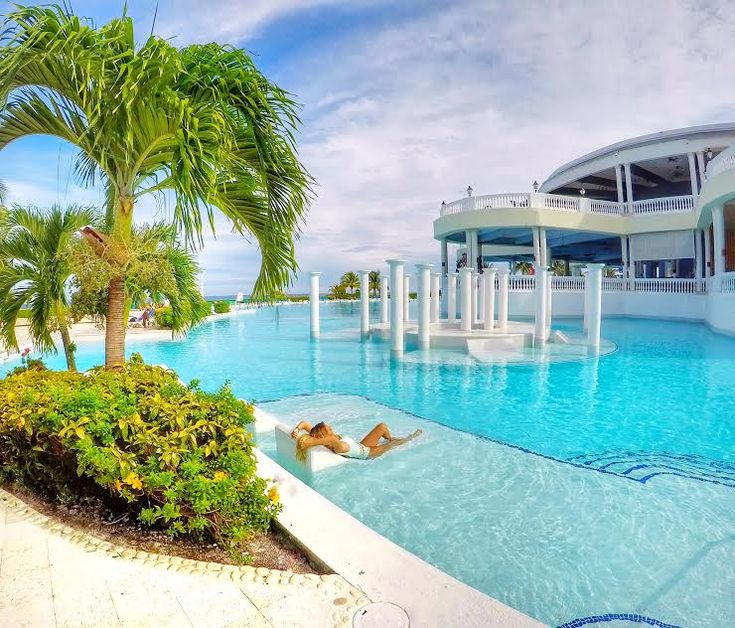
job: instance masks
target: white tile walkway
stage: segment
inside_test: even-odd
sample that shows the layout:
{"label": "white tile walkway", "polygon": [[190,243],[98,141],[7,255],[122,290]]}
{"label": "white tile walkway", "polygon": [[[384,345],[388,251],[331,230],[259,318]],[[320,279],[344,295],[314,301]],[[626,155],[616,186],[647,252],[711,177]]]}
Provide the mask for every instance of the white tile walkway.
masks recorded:
{"label": "white tile walkway", "polygon": [[370,601],[364,594],[337,575],[303,575],[260,568],[225,566],[151,554],[121,547],[90,537],[57,523],[27,507],[9,494],[0,489],[0,626],[43,628],[120,626],[125,627],[290,627],[307,626],[311,627],[351,626],[355,612]]}

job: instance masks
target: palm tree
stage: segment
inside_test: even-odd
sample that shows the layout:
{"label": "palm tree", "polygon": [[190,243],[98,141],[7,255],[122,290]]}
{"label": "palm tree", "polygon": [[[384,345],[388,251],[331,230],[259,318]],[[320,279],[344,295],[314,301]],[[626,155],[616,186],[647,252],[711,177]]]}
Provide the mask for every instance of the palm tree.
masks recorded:
{"label": "palm tree", "polygon": [[[210,305],[201,294],[197,279],[200,269],[192,252],[178,242],[174,226],[162,223],[134,227],[128,260],[124,269],[126,295],[130,302],[144,303],[149,298],[157,303],[167,301],[171,308],[171,329],[177,333],[185,333],[188,329],[202,321],[210,314]],[[75,313],[77,317],[83,314],[98,314],[94,306],[100,302],[100,296],[106,292],[110,277],[119,271],[94,254],[87,245],[75,251],[74,267],[77,290],[73,298],[80,304]]]}
{"label": "palm tree", "polygon": [[39,134],[60,137],[79,148],[74,172],[85,186],[100,183],[106,191],[106,221],[103,230],[88,230],[85,234],[97,255],[121,270],[107,285],[106,365],[113,368],[124,361],[126,284],[123,270],[128,262],[136,202],[145,194],[156,194],[171,202],[173,221],[186,246],[201,246],[205,223],[214,228],[214,208],[218,208],[231,222],[235,232],[256,237],[263,260],[252,298],[265,299],[290,284],[297,268],[294,243],[308,206],[312,181],[296,156],[294,134],[300,123],[296,104],[287,93],[265,79],[245,51],[215,44],[195,45],[179,49],[160,37],[150,36],[137,46],[131,18],[125,14],[98,28],[58,6],[18,7],[6,14],[0,50],[0,150],[18,138]]}
{"label": "palm tree", "polygon": [[380,290],[380,271],[376,270],[369,272],[369,291],[372,296],[379,294]]}
{"label": "palm tree", "polygon": [[6,213],[0,227],[5,232],[0,241],[0,334],[7,348],[17,350],[16,324],[21,309],[27,305],[30,310],[29,334],[35,347],[42,352],[57,352],[51,332],[59,330],[68,369],[75,372],[74,346],[69,336],[69,299],[67,295],[68,282],[72,274],[70,259],[73,238],[80,228],[94,223],[97,216],[93,210],[79,207],[61,208],[55,205],[47,214],[35,209],[15,206]]}
{"label": "palm tree", "polygon": [[552,273],[557,276],[564,276],[567,274],[567,270],[566,261],[558,259],[552,261],[551,268]]}
{"label": "palm tree", "polygon": [[354,294],[354,291],[359,288],[360,282],[359,278],[357,274],[353,272],[345,272],[341,278],[340,283],[344,288],[349,290],[350,294]]}
{"label": "palm tree", "polygon": [[527,275],[531,273],[532,263],[527,261],[519,261],[515,263],[516,269],[520,270],[522,274]]}

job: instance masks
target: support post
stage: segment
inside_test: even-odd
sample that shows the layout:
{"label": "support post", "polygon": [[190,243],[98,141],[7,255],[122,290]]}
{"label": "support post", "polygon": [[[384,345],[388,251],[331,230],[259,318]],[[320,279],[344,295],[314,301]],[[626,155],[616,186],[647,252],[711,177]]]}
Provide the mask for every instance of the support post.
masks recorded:
{"label": "support post", "polygon": [[539,229],[533,226],[532,231],[533,246],[534,254],[534,265],[541,265],[540,239]]}
{"label": "support post", "polygon": [[696,168],[696,160],[694,152],[688,152],[688,164],[690,173],[690,177],[691,191],[693,200],[695,206],[697,202],[698,192],[698,186]]}
{"label": "support post", "polygon": [[448,265],[448,243],[446,238],[440,239],[441,264],[441,273],[445,274],[449,272]]}
{"label": "support post", "polygon": [[386,261],[390,267],[390,286],[391,290],[390,309],[390,327],[391,349],[392,355],[397,356],[403,355],[404,350],[403,307],[404,269],[405,260],[390,259]]}
{"label": "support post", "polygon": [[320,272],[310,272],[310,293],[309,297],[310,303],[310,332],[312,338],[318,338],[320,334],[320,306],[319,281]]}
{"label": "support post", "polygon": [[384,275],[381,275],[380,280],[380,323],[384,324],[388,323],[389,318],[388,311],[389,313],[388,286],[388,277]]}
{"label": "support post", "polygon": [[634,246],[634,239],[630,236],[628,236],[628,261],[629,265],[628,274],[628,290],[632,291],[635,289],[636,267],[635,253]]}
{"label": "support post", "polygon": [[410,289],[410,275],[406,274],[404,277],[403,300],[403,318],[404,322],[408,322],[409,320]]}
{"label": "support post", "polygon": [[497,270],[499,280],[498,295],[498,328],[502,331],[506,331],[508,320],[508,294],[509,274],[510,272],[508,268],[501,268]]}
{"label": "support post", "polygon": [[616,180],[617,194],[617,198],[618,204],[622,207],[624,203],[624,197],[622,175],[622,165],[615,165]]}
{"label": "support post", "polygon": [[627,244],[628,236],[620,236],[621,249],[621,253],[623,272],[623,280],[625,284],[628,275],[628,248]]}
{"label": "support post", "polygon": [[583,307],[583,331],[587,332],[589,328],[590,304],[590,300],[589,287],[590,283],[589,276],[589,272],[588,268],[583,268],[581,272],[584,278]]}
{"label": "support post", "polygon": [[481,324],[484,320],[485,310],[485,301],[484,278],[484,273],[480,274],[476,274],[477,288],[478,301],[477,310],[477,322]]}
{"label": "support post", "polygon": [[540,252],[541,265],[548,267],[550,265],[549,252],[547,246],[546,229],[542,227],[538,229],[539,237],[539,254]]}
{"label": "support post", "polygon": [[700,190],[706,180],[706,172],[704,158],[704,152],[699,150],[696,154],[697,161],[699,172]]}
{"label": "support post", "polygon": [[710,234],[710,228],[708,227],[703,230],[704,248],[705,263],[704,264],[704,273],[705,279],[710,277],[712,274],[712,244]]}
{"label": "support post", "polygon": [[540,264],[535,264],[535,285],[534,289],[535,305],[534,345],[538,346],[546,342],[546,310],[547,300],[546,296],[547,280],[547,267]]}
{"label": "support post", "polygon": [[624,164],[625,180],[626,189],[627,205],[627,213],[632,214],[633,212],[633,190],[631,168],[631,164],[629,163]]}
{"label": "support post", "polygon": [[551,333],[552,309],[552,273],[547,269],[546,278],[546,299],[545,338],[547,342],[550,337]]}
{"label": "support post", "polygon": [[714,239],[714,276],[721,276],[725,271],[725,265],[726,261],[725,254],[725,239],[724,216],[724,205],[720,204],[712,208],[713,231]]}
{"label": "support post", "polygon": [[589,322],[587,341],[588,346],[593,349],[598,349],[600,344],[602,307],[602,270],[605,264],[587,264],[588,272],[586,280],[589,284],[590,301]]}
{"label": "support post", "polygon": [[369,335],[370,324],[369,317],[369,270],[359,270],[360,280],[360,318],[361,322],[360,325],[361,335],[363,338]]}
{"label": "support post", "polygon": [[477,279],[478,273],[473,270],[471,277],[471,287],[470,291],[471,297],[471,323],[473,326],[477,319],[478,314],[477,307],[478,294],[477,285]]}
{"label": "support post", "polygon": [[490,268],[485,270],[482,276],[484,281],[484,315],[483,326],[484,330],[489,331],[493,330],[495,325],[494,320],[495,298],[495,285],[496,269]]}
{"label": "support post", "polygon": [[473,269],[470,267],[462,267],[460,270],[460,295],[461,299],[460,306],[461,330],[465,332],[470,331],[472,327],[472,277]]}
{"label": "support post", "polygon": [[456,302],[457,288],[457,273],[449,273],[448,278],[447,301],[447,317],[448,323],[452,323],[456,322],[457,306]]}
{"label": "support post", "polygon": [[432,323],[436,323],[439,321],[440,313],[440,290],[442,274],[440,273],[432,273],[431,278],[431,294],[430,303],[431,301],[430,319]]}
{"label": "support post", "polygon": [[420,349],[425,349],[429,348],[430,342],[430,318],[431,300],[430,296],[431,282],[431,270],[434,265],[428,264],[417,264],[418,288],[418,345]]}
{"label": "support post", "polygon": [[702,269],[703,271],[702,256],[702,234],[700,230],[694,228],[693,233],[695,253],[695,276],[697,280],[703,279]]}

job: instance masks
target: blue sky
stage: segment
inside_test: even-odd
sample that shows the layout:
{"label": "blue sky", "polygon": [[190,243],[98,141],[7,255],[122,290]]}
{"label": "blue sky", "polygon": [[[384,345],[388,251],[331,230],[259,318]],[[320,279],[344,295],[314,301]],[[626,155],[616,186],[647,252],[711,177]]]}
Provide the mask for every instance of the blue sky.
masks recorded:
{"label": "blue sky", "polygon": [[[735,10],[726,2],[689,2],[670,0],[599,2],[473,1],[293,0],[130,0],[127,5],[141,39],[152,30],[181,44],[216,40],[246,48],[267,75],[296,95],[304,110],[299,154],[320,185],[297,251],[302,271],[321,270],[328,285],[344,270],[385,267],[384,259],[400,255],[412,262],[438,262],[439,245],[432,239],[432,224],[442,200],[459,198],[469,183],[479,193],[529,190],[533,179],[543,180],[555,167],[585,152],[634,135],[696,124],[735,120],[735,84],[728,78],[735,61]],[[100,191],[80,189],[70,172],[73,149],[49,138],[34,138],[13,144],[0,154],[0,176],[9,186],[11,200],[23,203],[100,203]],[[257,246],[229,233],[225,221],[220,221],[216,238],[208,236],[200,257],[208,294],[230,294],[250,288],[259,268]],[[120,12],[123,2],[73,1],[74,10],[101,23]],[[140,221],[166,215],[150,198],[139,205]],[[305,290],[306,279],[299,277],[293,291]]]}

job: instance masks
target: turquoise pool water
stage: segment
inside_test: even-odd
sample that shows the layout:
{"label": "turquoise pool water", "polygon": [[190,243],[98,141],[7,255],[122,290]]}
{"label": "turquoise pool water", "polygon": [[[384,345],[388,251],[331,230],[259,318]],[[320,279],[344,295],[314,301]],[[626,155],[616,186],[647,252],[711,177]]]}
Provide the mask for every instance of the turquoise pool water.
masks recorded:
{"label": "turquoise pool water", "polygon": [[[418,442],[375,461],[349,464],[319,475],[315,488],[380,532],[467,583],[552,625],[584,618],[634,614],[681,626],[733,626],[735,617],[735,339],[713,334],[700,324],[610,319],[603,322],[603,335],[618,344],[618,351],[598,359],[527,366],[486,366],[452,355],[435,354],[424,360],[409,352],[404,362],[391,361],[384,342],[358,342],[356,304],[323,305],[322,340],[313,343],[308,337],[308,306],[287,306],[211,320],[182,341],[129,342],[129,349],[141,351],[148,362],[166,364],[212,388],[229,379],[238,395],[256,400],[284,418],[328,419],[343,433],[359,437],[377,420],[387,420],[400,432],[422,427],[426,434]],[[79,343],[79,366],[90,366],[101,360],[101,347],[95,343]],[[577,321],[554,326],[575,329]]]}

